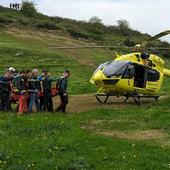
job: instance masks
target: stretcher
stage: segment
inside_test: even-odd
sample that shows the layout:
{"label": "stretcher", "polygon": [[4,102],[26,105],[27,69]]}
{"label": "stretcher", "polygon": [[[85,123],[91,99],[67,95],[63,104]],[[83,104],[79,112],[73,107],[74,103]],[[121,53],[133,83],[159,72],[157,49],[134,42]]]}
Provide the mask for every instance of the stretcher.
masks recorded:
{"label": "stretcher", "polygon": [[[12,102],[15,103],[18,101],[19,101],[20,93],[19,91],[12,91],[11,96],[12,97],[10,97]],[[58,92],[58,89],[56,87],[52,87],[51,90],[51,96],[53,97],[57,96]],[[43,97],[44,96],[43,92],[39,92],[38,95],[39,97]],[[29,94],[27,92],[24,93]]]}
{"label": "stretcher", "polygon": [[[28,105],[29,95],[27,91],[22,92],[22,93],[18,91],[12,91],[12,92],[10,97],[11,103],[18,103],[17,110],[18,114],[22,114],[28,112]],[[52,87],[51,90],[51,96],[54,97],[58,94],[58,89],[56,87]],[[38,95],[38,97],[42,97],[44,96],[43,92],[39,92]]]}

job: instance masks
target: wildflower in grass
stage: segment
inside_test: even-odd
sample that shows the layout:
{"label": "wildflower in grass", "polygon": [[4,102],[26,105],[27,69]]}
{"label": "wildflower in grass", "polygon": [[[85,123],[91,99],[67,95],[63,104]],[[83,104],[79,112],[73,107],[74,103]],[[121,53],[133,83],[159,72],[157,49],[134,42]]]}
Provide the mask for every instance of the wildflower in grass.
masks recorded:
{"label": "wildflower in grass", "polygon": [[168,166],[170,170],[170,163],[168,163]]}
{"label": "wildflower in grass", "polygon": [[107,157],[104,157],[103,160],[107,160]]}
{"label": "wildflower in grass", "polygon": [[132,148],[134,148],[136,146],[133,142],[133,144],[131,144]]}

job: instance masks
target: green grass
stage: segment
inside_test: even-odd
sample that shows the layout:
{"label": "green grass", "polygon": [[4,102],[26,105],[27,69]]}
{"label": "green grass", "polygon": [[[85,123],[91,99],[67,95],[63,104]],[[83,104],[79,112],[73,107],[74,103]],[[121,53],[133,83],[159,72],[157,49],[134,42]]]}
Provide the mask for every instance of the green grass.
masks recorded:
{"label": "green grass", "polygon": [[[170,124],[169,122],[170,118],[168,108],[169,99],[166,101],[161,101],[159,106],[156,104],[153,105],[149,104],[139,107],[133,105],[131,108],[118,110],[116,109],[110,110],[104,109],[73,115],[49,114],[50,113],[42,114],[38,114],[27,116],[16,116],[12,114],[1,114],[0,117],[0,149],[0,157],[1,161],[0,166],[3,169],[57,169],[66,170],[71,169],[75,170],[84,169],[106,170],[121,169],[133,169],[142,170],[147,169],[152,170],[168,169],[170,161],[170,145],[162,145],[170,140]],[[159,140],[148,140],[140,141],[121,139],[114,137],[113,138],[97,135],[94,133],[81,128],[93,119],[98,120],[120,120],[118,124],[113,123],[113,127],[107,126],[107,128],[116,129],[121,131],[125,130],[144,129],[160,129],[165,131],[168,135],[165,139]],[[134,121],[140,122],[132,127],[133,120]],[[129,124],[123,124],[124,120],[129,120]]]}

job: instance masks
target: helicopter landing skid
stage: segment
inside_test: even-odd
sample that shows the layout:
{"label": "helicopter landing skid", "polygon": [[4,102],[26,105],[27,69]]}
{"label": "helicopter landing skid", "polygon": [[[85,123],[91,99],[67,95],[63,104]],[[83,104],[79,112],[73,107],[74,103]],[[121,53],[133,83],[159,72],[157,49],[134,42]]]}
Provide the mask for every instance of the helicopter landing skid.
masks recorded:
{"label": "helicopter landing skid", "polygon": [[[141,100],[139,99],[144,98],[148,98],[148,99],[150,98],[155,99],[158,103],[158,100],[160,96],[150,95],[143,95],[134,94],[126,96],[125,95],[126,99],[124,101],[125,104],[127,102],[129,98],[133,98],[134,102],[138,105],[141,105]],[[117,96],[117,95],[105,93],[98,93],[96,94],[95,95],[95,96],[98,102],[101,103],[107,103],[108,99],[109,99],[109,97],[113,96]],[[102,96],[103,100],[101,98]]]}
{"label": "helicopter landing skid", "polygon": [[133,98],[134,102],[138,105],[141,105],[141,100],[139,99],[144,98],[151,99],[151,98],[156,100],[158,103],[158,100],[160,96],[150,95],[140,95],[136,94],[136,95],[125,96],[126,98],[124,101],[125,104],[127,102],[129,98]]}
{"label": "helicopter landing skid", "polygon": [[[113,95],[105,93],[97,93],[99,94],[95,94],[95,96],[98,102],[101,103],[106,103],[110,96],[116,96],[114,95]],[[105,99],[103,100],[99,97],[105,97]]]}

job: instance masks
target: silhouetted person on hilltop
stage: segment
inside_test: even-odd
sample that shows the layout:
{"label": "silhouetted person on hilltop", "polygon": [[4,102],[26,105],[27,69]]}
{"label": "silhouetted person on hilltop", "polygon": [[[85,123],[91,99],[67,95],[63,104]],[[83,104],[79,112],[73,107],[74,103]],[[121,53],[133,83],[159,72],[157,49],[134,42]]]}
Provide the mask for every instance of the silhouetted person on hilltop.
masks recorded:
{"label": "silhouetted person on hilltop", "polygon": [[18,8],[16,9],[20,10],[20,4],[18,2],[17,6]]}
{"label": "silhouetted person on hilltop", "polygon": [[15,3],[15,8],[17,11],[17,3]]}
{"label": "silhouetted person on hilltop", "polygon": [[17,9],[15,10],[20,10],[21,6],[21,4],[17,3],[10,3],[10,8]]}

